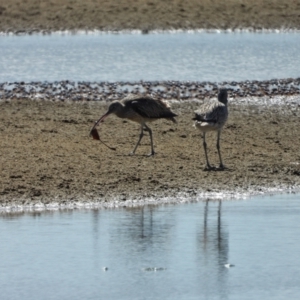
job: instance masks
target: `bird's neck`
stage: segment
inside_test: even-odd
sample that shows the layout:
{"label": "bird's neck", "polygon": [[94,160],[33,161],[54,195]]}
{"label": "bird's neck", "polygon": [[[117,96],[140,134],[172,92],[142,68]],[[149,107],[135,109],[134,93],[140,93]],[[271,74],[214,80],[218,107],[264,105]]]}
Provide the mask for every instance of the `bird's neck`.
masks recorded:
{"label": "bird's neck", "polygon": [[115,110],[115,115],[120,118],[127,118],[127,115],[126,111],[125,111],[121,109],[116,111]]}

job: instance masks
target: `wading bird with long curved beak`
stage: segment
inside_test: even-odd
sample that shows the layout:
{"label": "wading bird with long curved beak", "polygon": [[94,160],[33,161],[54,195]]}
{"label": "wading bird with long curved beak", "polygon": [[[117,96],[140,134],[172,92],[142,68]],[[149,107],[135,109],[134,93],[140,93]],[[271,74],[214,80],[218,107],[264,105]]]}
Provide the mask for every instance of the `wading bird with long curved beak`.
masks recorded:
{"label": "wading bird with long curved beak", "polygon": [[228,116],[228,110],[227,105],[228,101],[227,96],[227,89],[220,89],[217,100],[215,99],[204,103],[199,109],[195,111],[195,117],[192,119],[195,120],[195,127],[199,129],[203,134],[203,145],[205,153],[206,163],[206,169],[208,170],[213,169],[209,163],[207,152],[207,146],[205,138],[208,131],[217,131],[217,147],[220,163],[219,169],[224,169],[224,167],[221,156],[220,149],[220,139],[221,131],[227,120]]}
{"label": "wading bird with long curved beak", "polygon": [[125,118],[138,123],[141,125],[141,129],[140,133],[139,138],[131,154],[135,154],[135,152],[140,143],[145,131],[149,131],[151,146],[151,151],[149,155],[150,156],[155,154],[153,144],[152,131],[146,123],[154,121],[160,119],[167,119],[172,121],[176,124],[176,120],[174,119],[177,115],[171,111],[169,105],[165,102],[161,100],[156,100],[151,97],[147,96],[140,96],[134,95],[126,97],[122,100],[112,102],[109,107],[107,112],[96,122],[91,132],[91,133],[97,125],[105,120],[110,114],[114,114],[120,118]]}

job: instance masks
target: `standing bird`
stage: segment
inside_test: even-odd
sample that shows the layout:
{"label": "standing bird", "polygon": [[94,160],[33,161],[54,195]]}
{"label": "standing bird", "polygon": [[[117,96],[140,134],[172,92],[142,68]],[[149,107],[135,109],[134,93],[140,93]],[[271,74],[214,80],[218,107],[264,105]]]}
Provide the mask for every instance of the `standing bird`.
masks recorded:
{"label": "standing bird", "polygon": [[224,164],[223,166],[220,150],[220,137],[221,131],[228,118],[228,113],[227,102],[228,104],[227,95],[227,89],[220,89],[218,96],[218,100],[211,100],[203,104],[200,109],[195,111],[195,117],[192,119],[195,120],[195,127],[199,129],[199,130],[203,132],[203,145],[205,153],[206,161],[206,169],[210,169],[212,168],[209,163],[207,152],[207,146],[205,138],[208,131],[217,131],[217,148],[220,161],[220,169],[224,169]]}
{"label": "standing bird", "polygon": [[107,112],[96,122],[92,130],[101,122],[103,122],[106,117],[113,113],[120,118],[125,118],[138,123],[141,125],[141,131],[137,142],[131,154],[135,154],[136,149],[137,149],[144,134],[144,130],[149,132],[151,144],[151,151],[149,155],[150,156],[155,154],[153,144],[152,134],[152,130],[146,124],[147,122],[151,122],[162,118],[172,120],[175,124],[177,120],[173,119],[178,115],[172,112],[168,104],[161,100],[157,100],[152,98],[148,96],[134,95],[130,95],[122,100],[112,102],[109,107]]}

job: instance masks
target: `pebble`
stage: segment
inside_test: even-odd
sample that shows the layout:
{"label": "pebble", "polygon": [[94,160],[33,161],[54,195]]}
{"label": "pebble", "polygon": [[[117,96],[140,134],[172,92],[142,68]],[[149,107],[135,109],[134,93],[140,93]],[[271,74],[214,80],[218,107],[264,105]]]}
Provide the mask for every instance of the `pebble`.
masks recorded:
{"label": "pebble", "polygon": [[216,97],[219,88],[223,87],[229,90],[231,98],[253,96],[257,97],[283,95],[287,96],[300,94],[300,78],[288,78],[286,79],[274,79],[263,81],[256,81],[230,82],[226,81],[218,83],[212,82],[196,82],[188,81],[184,82],[178,81],[159,81],[149,82],[145,81],[133,82],[75,82],[67,80],[63,81],[47,82],[10,82],[0,83],[0,100],[7,100],[15,98],[22,99],[35,99],[61,101],[69,100],[74,101],[105,101],[109,102],[126,97],[130,94],[146,94],[158,98],[172,100],[201,99]]}

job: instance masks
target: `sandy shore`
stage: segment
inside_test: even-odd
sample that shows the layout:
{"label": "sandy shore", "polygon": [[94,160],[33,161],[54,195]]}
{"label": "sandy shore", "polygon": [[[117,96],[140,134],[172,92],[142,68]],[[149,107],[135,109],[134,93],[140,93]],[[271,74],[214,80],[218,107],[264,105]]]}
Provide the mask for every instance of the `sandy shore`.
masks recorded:
{"label": "sandy shore", "polygon": [[136,1],[130,0],[109,1],[103,0],[54,0],[50,1],[36,0],[21,1],[17,0],[0,0],[0,32],[16,32],[66,30],[76,30],[80,29],[87,30],[108,30],[139,29],[145,31],[161,29],[167,30],[174,29],[196,29],[200,28],[213,29],[226,29],[251,28],[258,30],[263,28],[274,29],[300,29],[300,2],[288,0],[228,0],[224,1],[200,0],[172,0],[168,1],[152,0],[140,0]]}
{"label": "sandy shore", "polygon": [[[147,157],[150,147],[148,135],[145,137],[135,156],[128,156],[138,137],[139,125],[112,116],[100,126],[99,131],[103,140],[111,146],[116,147],[117,151],[112,151],[89,137],[89,131],[95,120],[106,111],[108,105],[100,101],[65,102],[57,101],[9,100],[0,102],[1,119],[0,126],[1,147],[0,152],[1,170],[0,179],[0,206],[19,205],[48,204],[54,202],[60,205],[72,202],[107,202],[113,200],[121,200],[173,197],[183,194],[193,199],[202,193],[209,195],[225,192],[240,193],[295,188],[300,187],[300,143],[298,126],[299,114],[298,105],[289,105],[287,95],[284,106],[265,106],[239,105],[239,98],[231,99],[229,104],[230,116],[222,136],[221,146],[224,162],[228,169],[224,171],[204,171],[205,160],[200,134],[192,125],[193,111],[199,106],[198,102],[183,101],[173,103],[172,108],[178,115],[178,125],[164,120],[152,123],[156,153],[155,157]],[[215,133],[211,133],[208,138],[209,155],[213,166],[218,164]]]}

